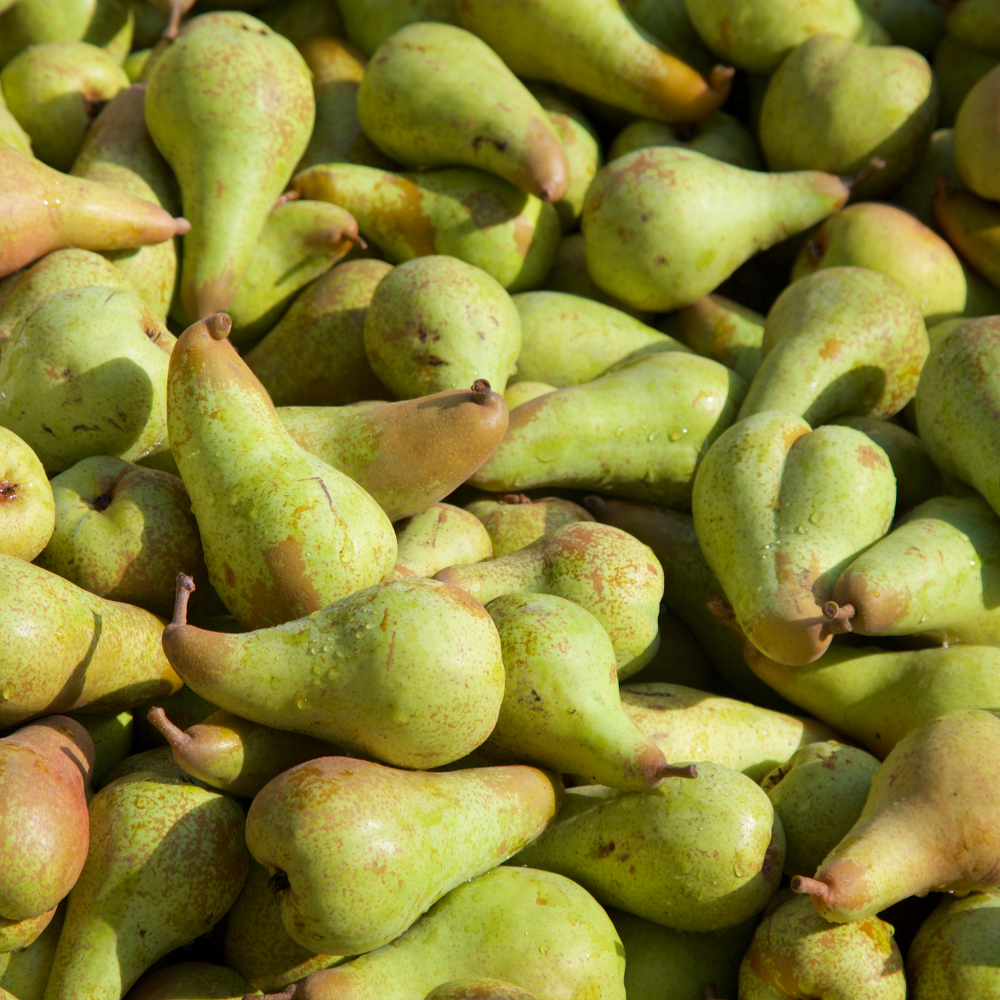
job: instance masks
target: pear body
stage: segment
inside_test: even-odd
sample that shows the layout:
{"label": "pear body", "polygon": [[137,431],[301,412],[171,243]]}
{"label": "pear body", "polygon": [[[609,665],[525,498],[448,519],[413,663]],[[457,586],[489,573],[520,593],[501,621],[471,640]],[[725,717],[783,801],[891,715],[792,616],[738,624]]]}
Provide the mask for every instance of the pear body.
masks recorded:
{"label": "pear body", "polygon": [[516,985],[491,978],[455,980],[442,984],[427,994],[424,1000],[537,1000],[536,996]]}
{"label": "pear body", "polygon": [[987,51],[965,42],[950,34],[945,34],[933,54],[932,65],[939,85],[940,101],[938,120],[939,125],[951,128],[955,125],[957,117],[965,98],[975,85],[1000,62],[1000,52]]}
{"label": "pear body", "polygon": [[591,276],[587,265],[585,239],[581,232],[564,235],[559,243],[553,263],[541,287],[547,290],[572,294],[606,304],[625,312],[646,323],[652,322],[653,316],[649,311],[635,308],[601,288]]}
{"label": "pear body", "polygon": [[493,557],[492,542],[482,522],[473,514],[452,505],[438,502],[421,512],[398,522],[395,526],[397,537],[397,561],[389,578],[430,577],[449,565],[472,563]]}
{"label": "pear body", "polygon": [[523,494],[507,494],[495,500],[486,499],[474,501],[464,508],[481,520],[491,540],[494,559],[527,547],[561,526],[579,521],[594,521],[593,516],[583,508],[571,501],[553,497],[533,501]]}
{"label": "pear body", "polygon": [[30,137],[9,110],[3,97],[2,88],[0,88],[0,143],[30,157],[32,154]]}
{"label": "pear body", "polygon": [[87,713],[88,712],[75,713],[71,718],[85,728],[94,743],[95,755],[91,783],[94,789],[100,788],[107,773],[129,755],[131,750],[133,727],[133,712],[127,710],[119,712]]}
{"label": "pear body", "polygon": [[510,410],[539,396],[556,390],[556,387],[546,383],[530,381],[508,384],[503,396]]}
{"label": "pear body", "polygon": [[955,120],[955,161],[960,178],[972,192],[987,200],[996,200],[1000,194],[1000,174],[990,161],[1000,146],[1000,72],[995,68],[984,75],[966,95]]}
{"label": "pear body", "polygon": [[33,560],[48,542],[54,528],[55,510],[51,487],[40,461],[30,447],[15,434],[4,427],[0,427],[0,553],[29,561]]}
{"label": "pear body", "polygon": [[431,21],[459,25],[456,0],[344,0],[340,5],[347,38],[365,54],[370,57],[384,40],[408,24],[421,21]]}
{"label": "pear body", "polygon": [[7,964],[0,976],[0,986],[19,1000],[43,1000],[45,987],[63,923],[65,908],[64,903],[56,911],[54,916],[37,938],[25,948],[7,954]]}
{"label": "pear body", "polygon": [[989,0],[962,0],[948,13],[947,29],[950,34],[982,49],[995,50],[1000,49],[1000,18]]}
{"label": "pear body", "polygon": [[239,1000],[249,992],[249,985],[239,974],[228,968],[203,962],[184,962],[154,970],[143,976],[128,993],[129,1000]]}
{"label": "pear body", "polygon": [[693,125],[678,126],[642,119],[625,126],[612,143],[608,152],[608,159],[612,160],[638,149],[654,146],[676,146],[685,147],[744,169],[759,170],[763,166],[761,156],[753,136],[738,120],[722,111],[716,111]]}
{"label": "pear body", "polygon": [[987,201],[965,190],[953,190],[941,185],[930,202],[934,222],[945,237],[979,274],[991,283],[994,293],[1000,281],[1000,267],[997,262],[998,247],[1000,243],[1000,212],[993,202]]}
{"label": "pear body", "polygon": [[133,35],[134,17],[129,4],[121,0],[67,0],[54,4],[34,1],[22,4],[2,4],[6,9],[0,17],[0,65],[7,63],[26,47],[52,42],[81,41],[104,48],[120,65],[128,54]]}

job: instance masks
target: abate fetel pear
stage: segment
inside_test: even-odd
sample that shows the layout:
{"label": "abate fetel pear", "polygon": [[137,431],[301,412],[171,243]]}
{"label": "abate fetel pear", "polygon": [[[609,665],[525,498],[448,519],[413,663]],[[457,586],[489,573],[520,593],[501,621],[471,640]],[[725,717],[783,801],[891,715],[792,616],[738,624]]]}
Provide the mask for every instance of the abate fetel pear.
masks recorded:
{"label": "abate fetel pear", "polygon": [[533,500],[523,494],[506,494],[494,499],[478,500],[466,505],[465,509],[481,520],[491,540],[495,559],[533,544],[545,535],[564,525],[581,521],[593,521],[594,517],[586,510],[571,501],[555,497],[549,497]]}
{"label": "abate fetel pear", "polygon": [[27,443],[5,427],[0,427],[0,553],[31,561],[41,552],[51,537],[55,521],[55,508],[52,488],[39,459]]}
{"label": "abate fetel pear", "polygon": [[337,5],[340,9],[346,37],[366,55],[370,57],[384,40],[406,25],[418,21],[432,21],[458,25],[456,0],[340,0]]}
{"label": "abate fetel pear", "polygon": [[996,67],[981,78],[966,96],[956,116],[954,138],[955,164],[962,182],[977,196],[994,201],[1000,198],[1000,174],[994,161],[1000,146],[1000,67]]}
{"label": "abate fetel pear", "polygon": [[397,537],[397,560],[387,580],[405,579],[411,577],[431,577],[440,570],[452,565],[471,563],[493,558],[492,542],[483,524],[475,515],[453,505],[437,502],[422,511],[394,524]]}

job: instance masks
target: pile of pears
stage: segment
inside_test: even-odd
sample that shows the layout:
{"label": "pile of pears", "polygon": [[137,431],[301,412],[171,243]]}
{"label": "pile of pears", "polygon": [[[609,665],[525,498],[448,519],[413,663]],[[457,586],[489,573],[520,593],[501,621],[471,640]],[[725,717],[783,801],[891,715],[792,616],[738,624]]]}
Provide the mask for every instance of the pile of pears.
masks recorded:
{"label": "pile of pears", "polygon": [[237,0],[47,0],[0,0],[0,1000],[995,1000],[1000,994],[1000,1],[968,0]]}

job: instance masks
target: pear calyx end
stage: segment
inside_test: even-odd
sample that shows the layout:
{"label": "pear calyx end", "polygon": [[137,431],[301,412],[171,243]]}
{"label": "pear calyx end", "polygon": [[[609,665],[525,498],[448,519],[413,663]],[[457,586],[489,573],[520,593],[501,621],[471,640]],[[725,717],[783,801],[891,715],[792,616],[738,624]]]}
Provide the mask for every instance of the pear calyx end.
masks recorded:
{"label": "pear calyx end", "polygon": [[481,404],[486,402],[492,391],[490,382],[485,379],[476,379],[472,385],[470,390],[474,396],[474,401]]}
{"label": "pear calyx end", "polygon": [[835,634],[853,631],[851,620],[856,613],[855,607],[851,604],[838,605],[835,601],[830,600],[823,604],[822,611],[826,621],[823,627],[824,634]]}
{"label": "pear calyx end", "polygon": [[229,315],[224,312],[218,312],[208,317],[204,320],[207,330],[213,340],[223,340],[227,338],[232,329],[232,321]]}

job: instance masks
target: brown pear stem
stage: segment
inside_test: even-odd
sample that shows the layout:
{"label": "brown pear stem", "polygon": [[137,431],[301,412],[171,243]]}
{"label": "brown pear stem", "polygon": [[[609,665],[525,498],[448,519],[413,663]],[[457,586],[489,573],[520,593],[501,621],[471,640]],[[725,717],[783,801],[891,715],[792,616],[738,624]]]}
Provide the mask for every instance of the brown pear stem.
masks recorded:
{"label": "brown pear stem", "polygon": [[830,888],[826,883],[815,879],[804,876],[794,876],[791,880],[790,885],[791,891],[801,894],[805,894],[825,900],[829,894]]}
{"label": "brown pear stem", "polygon": [[485,404],[491,393],[491,385],[489,381],[485,379],[476,379],[470,388],[475,402],[481,404]]}
{"label": "brown pear stem", "polygon": [[175,235],[180,236],[186,235],[190,231],[191,227],[190,221],[183,217],[177,217],[174,219],[175,225]]}
{"label": "brown pear stem", "polygon": [[171,625],[179,627],[187,626],[187,609],[190,595],[196,588],[192,577],[180,572],[177,576],[174,613]]}
{"label": "brown pear stem", "polygon": [[728,90],[735,75],[735,68],[727,65],[719,64],[711,68],[708,78],[709,89],[720,93],[723,89]]}
{"label": "brown pear stem", "polygon": [[162,708],[157,706],[152,706],[147,714],[147,721],[163,735],[172,749],[179,749],[187,743],[192,742],[192,737],[171,722]]}
{"label": "brown pear stem", "polygon": [[850,620],[854,617],[856,610],[852,604],[839,605],[832,600],[824,603],[821,609],[826,620],[823,630],[825,634],[837,634],[854,631]]}
{"label": "brown pear stem", "polygon": [[529,505],[533,503],[532,499],[525,494],[521,493],[508,493],[501,495],[498,499],[498,503],[506,505]]}
{"label": "brown pear stem", "polygon": [[276,200],[273,207],[277,207],[300,199],[302,194],[296,190],[288,190],[280,195]]}
{"label": "brown pear stem", "polygon": [[681,766],[666,764],[657,773],[657,777],[664,778],[672,777],[693,779],[698,777],[698,773],[696,765],[692,764]]}
{"label": "brown pear stem", "polygon": [[885,160],[881,157],[875,156],[862,169],[852,176],[844,176],[840,178],[847,188],[851,190],[871,177],[879,171],[885,168],[886,164]]}
{"label": "brown pear stem", "polygon": [[736,617],[732,606],[720,593],[708,599],[706,605],[711,614],[724,626],[734,631],[743,638],[748,639]]}
{"label": "brown pear stem", "polygon": [[204,320],[207,329],[213,340],[223,340],[227,338],[232,328],[232,321],[229,315],[224,312],[218,312],[211,315]]}

